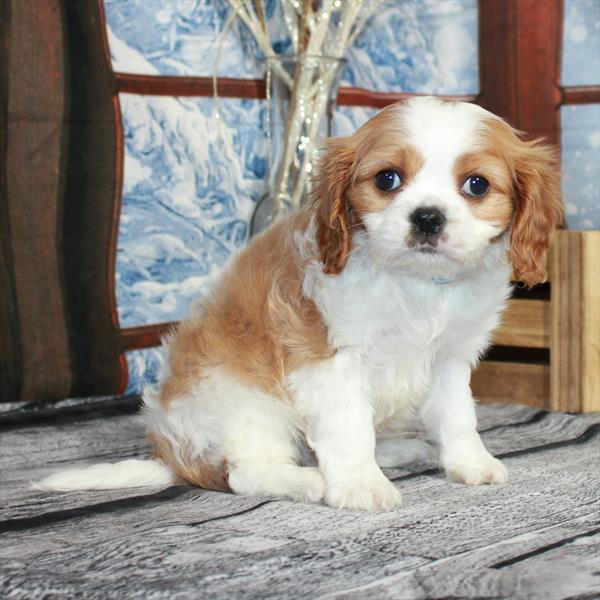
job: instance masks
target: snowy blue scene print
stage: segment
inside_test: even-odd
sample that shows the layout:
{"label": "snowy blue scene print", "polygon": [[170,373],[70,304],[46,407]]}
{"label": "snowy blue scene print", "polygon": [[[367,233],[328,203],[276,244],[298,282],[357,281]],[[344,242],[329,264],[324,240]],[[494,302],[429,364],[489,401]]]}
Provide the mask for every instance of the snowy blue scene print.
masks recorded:
{"label": "snowy blue scene print", "polygon": [[219,273],[232,252],[244,246],[248,239],[249,221],[256,203],[263,191],[267,166],[265,137],[263,133],[264,102],[252,100],[221,99],[221,120],[214,120],[214,100],[210,98],[193,99],[121,94],[121,101],[125,138],[124,189],[117,257],[117,295],[120,325],[126,327],[176,320],[184,316],[193,302],[203,295],[209,279]]}
{"label": "snowy blue scene print", "polygon": [[563,177],[562,182],[563,197],[568,228],[575,230],[600,230],[600,104],[563,106],[561,110],[562,164]]}
{"label": "snowy blue scene print", "polygon": [[[342,77],[342,85],[355,86],[378,91],[397,91],[444,94],[472,94],[478,92],[477,51],[477,0],[386,0],[381,3],[376,13],[356,40],[348,55],[348,66]],[[110,46],[114,70],[129,73],[192,76],[219,76],[241,78],[261,78],[264,72],[263,56],[246,28],[238,21],[221,37],[229,12],[226,0],[104,0]],[[292,50],[283,23],[280,0],[265,0],[266,13],[273,42],[273,52],[280,54]]]}
{"label": "snowy blue scene print", "polygon": [[[562,106],[561,111],[563,192],[568,229],[582,230],[600,229],[600,104]],[[562,77],[562,84],[566,86],[593,85],[600,85],[600,0],[565,0],[564,11]]]}
{"label": "snowy blue scene print", "polygon": [[128,382],[126,394],[137,394],[142,392],[145,386],[150,385],[155,385],[159,379],[159,375],[164,363],[164,352],[162,347],[156,347],[147,349],[128,352],[125,355],[128,366]]}
{"label": "snowy blue scene print", "polygon": [[567,86],[596,85],[600,84],[600,0],[565,0],[564,5],[562,72],[562,85]]}

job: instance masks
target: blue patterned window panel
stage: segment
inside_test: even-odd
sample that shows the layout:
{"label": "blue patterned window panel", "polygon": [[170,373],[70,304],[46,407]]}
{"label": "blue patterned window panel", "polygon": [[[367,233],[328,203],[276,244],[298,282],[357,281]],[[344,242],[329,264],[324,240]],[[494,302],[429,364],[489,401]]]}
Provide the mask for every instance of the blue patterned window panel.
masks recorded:
{"label": "blue patterned window panel", "polygon": [[132,351],[125,354],[128,366],[128,383],[125,394],[130,394],[141,393],[146,385],[155,385],[158,381],[159,376],[164,360],[164,356],[162,348],[151,348],[148,349]]}
{"label": "blue patterned window panel", "polygon": [[600,84],[600,0],[565,0],[564,7],[562,76],[562,85],[567,86],[594,85]]}
{"label": "blue patterned window panel", "polygon": [[563,187],[563,192],[568,228],[578,230],[600,229],[600,104],[563,106],[561,110]]}
{"label": "blue patterned window panel", "polygon": [[221,99],[223,120],[214,119],[214,100],[210,98],[193,99],[121,94],[121,101],[125,140],[124,188],[117,256],[117,302],[121,328],[180,319],[187,313],[192,303],[203,295],[210,278],[219,272],[232,252],[244,246],[248,237],[249,223],[255,204],[264,191],[264,182],[267,168],[266,141],[263,133],[264,101]]}
{"label": "blue patterned window panel", "polygon": [[337,106],[334,112],[332,127],[332,134],[334,137],[351,135],[361,126],[377,113],[379,109],[368,107],[359,107]]}
{"label": "blue patterned window panel", "polygon": [[[190,76],[212,76],[217,55],[217,40],[226,20],[229,9],[225,0],[104,0],[110,50],[114,69],[120,72],[140,74]],[[218,70],[218,75],[242,78],[253,78],[259,76],[263,69],[255,58],[258,52],[256,44],[246,28],[237,21],[224,38]]]}
{"label": "blue patterned window panel", "polygon": [[[364,29],[347,56],[349,63],[342,77],[342,85],[355,86],[377,91],[396,91],[443,94],[473,94],[478,91],[477,46],[477,0],[386,0]],[[225,0],[104,0],[113,67],[116,71],[143,74],[210,76],[214,75],[218,36],[225,23],[228,10]],[[237,20],[225,38],[217,72],[221,76],[244,78],[262,77],[264,69],[256,43],[245,27]],[[291,47],[282,24],[280,0],[269,0],[266,4],[274,51],[278,53],[290,53]]]}
{"label": "blue patterned window panel", "polygon": [[342,76],[342,85],[360,87],[376,91],[394,91],[453,95],[474,94],[479,91],[478,68],[477,5],[476,0],[388,0],[366,26],[347,55],[349,64]]}

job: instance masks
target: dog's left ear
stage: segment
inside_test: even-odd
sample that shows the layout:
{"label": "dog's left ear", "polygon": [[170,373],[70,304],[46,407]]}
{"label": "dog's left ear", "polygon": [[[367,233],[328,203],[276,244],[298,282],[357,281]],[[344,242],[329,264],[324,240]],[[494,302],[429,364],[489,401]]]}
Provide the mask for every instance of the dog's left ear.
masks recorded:
{"label": "dog's left ear", "polygon": [[519,141],[519,148],[513,156],[514,161],[516,196],[515,214],[512,226],[509,256],[514,268],[514,278],[530,287],[547,279],[546,258],[551,236],[557,227],[563,223],[563,211],[560,188],[560,169],[555,149],[535,141],[527,142]]}
{"label": "dog's left ear", "polygon": [[324,272],[328,274],[339,274],[345,266],[351,247],[351,242],[349,208],[346,199],[346,190],[350,182],[355,153],[355,145],[351,137],[341,137],[328,140],[323,157],[318,162],[313,198],[317,223],[316,237]]}

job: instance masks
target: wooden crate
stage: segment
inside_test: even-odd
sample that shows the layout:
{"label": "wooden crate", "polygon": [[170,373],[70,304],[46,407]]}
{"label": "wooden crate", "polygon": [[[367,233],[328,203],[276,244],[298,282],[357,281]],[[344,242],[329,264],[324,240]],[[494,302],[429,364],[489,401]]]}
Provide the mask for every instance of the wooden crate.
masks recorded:
{"label": "wooden crate", "polygon": [[472,376],[472,387],[475,397],[484,402],[512,402],[567,412],[587,412],[600,411],[600,231],[560,231],[555,235],[550,254],[550,293],[548,299],[514,298],[510,302],[501,327],[494,332],[493,343],[503,349],[502,360],[484,360]]}

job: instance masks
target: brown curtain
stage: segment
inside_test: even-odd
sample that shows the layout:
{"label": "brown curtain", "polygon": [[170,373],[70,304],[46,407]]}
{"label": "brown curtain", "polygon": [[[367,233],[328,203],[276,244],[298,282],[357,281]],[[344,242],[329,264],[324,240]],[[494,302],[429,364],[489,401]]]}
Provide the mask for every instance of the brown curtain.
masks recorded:
{"label": "brown curtain", "polygon": [[0,0],[1,41],[0,50],[0,277],[0,401],[55,400],[71,396],[121,392],[124,368],[120,361],[114,298],[114,252],[120,189],[120,118],[115,107],[107,47],[96,0]]}

